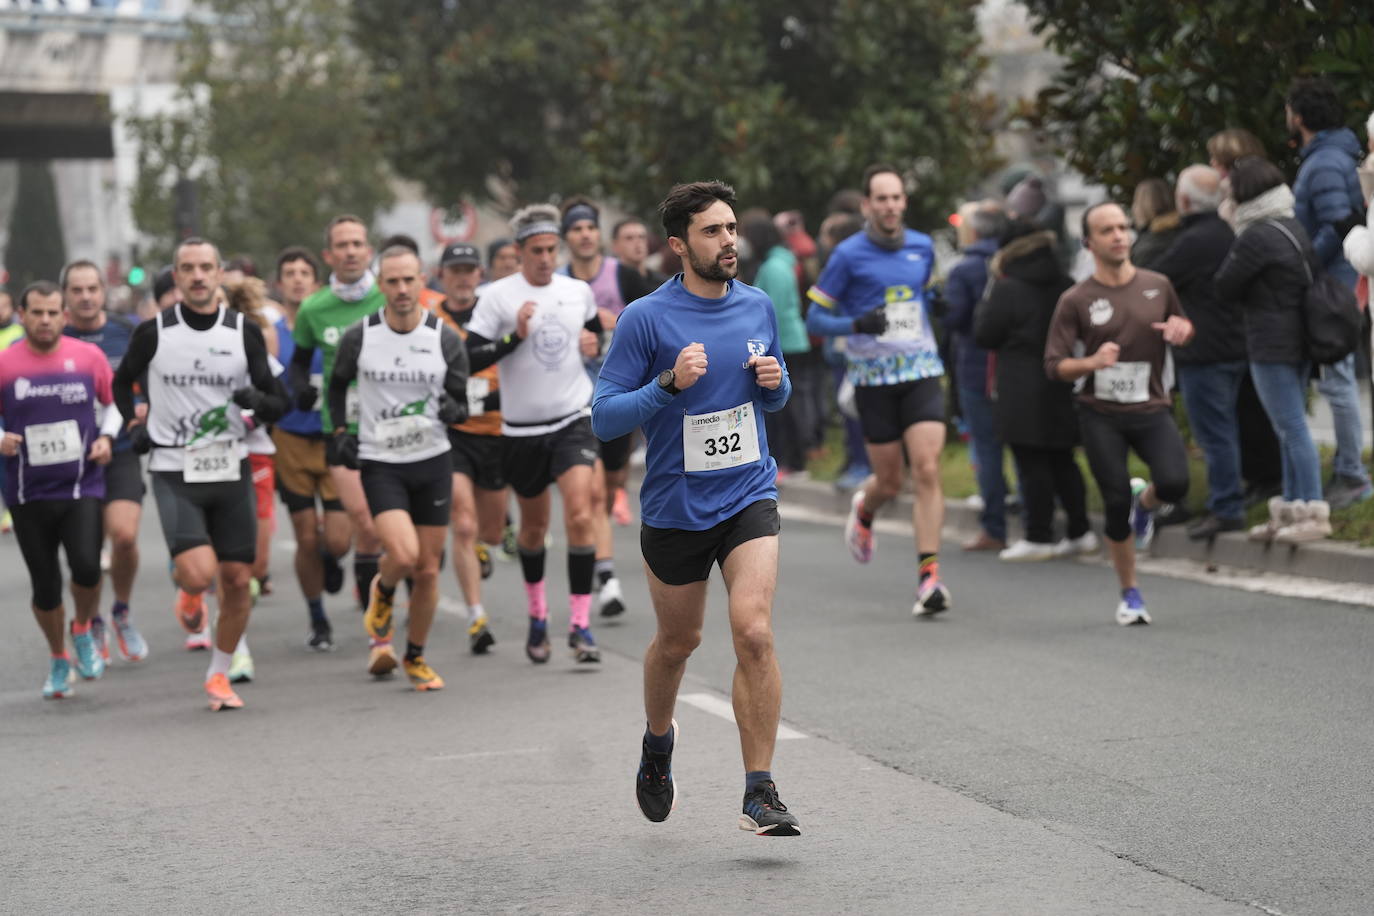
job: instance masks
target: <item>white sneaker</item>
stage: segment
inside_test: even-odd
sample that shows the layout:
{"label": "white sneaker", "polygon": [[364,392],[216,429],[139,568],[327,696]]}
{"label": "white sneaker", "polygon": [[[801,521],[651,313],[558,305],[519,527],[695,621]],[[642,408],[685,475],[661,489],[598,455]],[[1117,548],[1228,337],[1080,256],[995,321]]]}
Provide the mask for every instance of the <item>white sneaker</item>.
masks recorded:
{"label": "white sneaker", "polygon": [[612,577],[601,585],[598,597],[599,615],[604,618],[612,618],[621,615],[625,610],[622,591],[618,578]]}
{"label": "white sneaker", "polygon": [[999,560],[1007,562],[1028,562],[1048,560],[1055,556],[1055,546],[1047,543],[1031,542],[1025,539],[1020,539],[1007,548],[998,553]]}
{"label": "white sneaker", "polygon": [[1100,542],[1093,530],[1089,530],[1077,538],[1064,538],[1055,544],[1053,550],[1056,557],[1087,555],[1096,553],[1100,548]]}
{"label": "white sneaker", "polygon": [[872,558],[876,546],[874,533],[871,528],[860,524],[858,514],[864,500],[864,492],[862,488],[854,493],[851,499],[851,507],[845,523],[844,538],[850,552],[855,561],[861,564],[867,564]]}

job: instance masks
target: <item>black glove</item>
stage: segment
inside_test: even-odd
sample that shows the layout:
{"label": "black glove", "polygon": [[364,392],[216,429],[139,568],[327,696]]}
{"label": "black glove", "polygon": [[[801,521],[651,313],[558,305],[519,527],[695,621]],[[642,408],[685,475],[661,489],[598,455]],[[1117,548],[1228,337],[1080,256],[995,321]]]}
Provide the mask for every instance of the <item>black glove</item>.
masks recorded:
{"label": "black glove", "polygon": [[342,466],[351,470],[359,469],[358,448],[358,440],[355,435],[345,432],[341,432],[333,435],[326,444],[326,464],[333,466]]}
{"label": "black glove", "polygon": [[439,401],[438,410],[438,419],[447,426],[451,426],[465,422],[468,417],[468,407],[465,401],[457,401],[444,392]]}
{"label": "black glove", "polygon": [[498,390],[491,392],[483,398],[482,404],[484,412],[489,413],[500,411],[500,392]]}
{"label": "black glove", "polygon": [[294,404],[297,409],[303,412],[312,412],[319,398],[319,390],[312,385],[307,384],[295,393]]}
{"label": "black glove", "polygon": [[865,313],[854,319],[853,324],[854,332],[872,335],[880,335],[886,331],[888,324],[885,312],[885,306],[879,306]]}
{"label": "black glove", "polygon": [[243,386],[233,392],[232,399],[234,403],[244,410],[256,410],[267,395],[253,386]]}
{"label": "black glove", "polygon": [[151,449],[153,444],[146,424],[140,423],[128,428],[128,437],[133,452],[140,455],[148,453]]}

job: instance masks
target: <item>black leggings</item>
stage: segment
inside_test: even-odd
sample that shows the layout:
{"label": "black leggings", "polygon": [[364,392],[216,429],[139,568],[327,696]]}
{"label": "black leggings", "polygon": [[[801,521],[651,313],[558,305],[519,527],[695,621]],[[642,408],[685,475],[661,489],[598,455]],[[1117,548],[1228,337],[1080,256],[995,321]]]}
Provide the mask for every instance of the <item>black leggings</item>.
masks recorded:
{"label": "black leggings", "polygon": [[43,612],[61,608],[63,579],[60,564],[59,547],[65,550],[73,584],[88,588],[98,586],[101,577],[100,554],[103,538],[101,502],[93,497],[73,500],[40,500],[12,507],[14,529],[32,584],[32,605]]}
{"label": "black leggings", "polygon": [[1071,448],[1045,448],[1012,444],[1025,514],[1026,540],[1041,544],[1053,542],[1053,520],[1056,496],[1068,517],[1067,534],[1069,538],[1081,538],[1089,529],[1084,481]]}
{"label": "black leggings", "polygon": [[1084,449],[1103,499],[1106,538],[1118,542],[1126,540],[1131,532],[1129,520],[1132,498],[1127,460],[1128,448],[1135,451],[1148,467],[1159,501],[1165,503],[1178,502],[1186,495],[1189,483],[1186,450],[1170,411],[1166,409],[1145,413],[1103,413],[1087,407],[1080,407],[1079,413]]}

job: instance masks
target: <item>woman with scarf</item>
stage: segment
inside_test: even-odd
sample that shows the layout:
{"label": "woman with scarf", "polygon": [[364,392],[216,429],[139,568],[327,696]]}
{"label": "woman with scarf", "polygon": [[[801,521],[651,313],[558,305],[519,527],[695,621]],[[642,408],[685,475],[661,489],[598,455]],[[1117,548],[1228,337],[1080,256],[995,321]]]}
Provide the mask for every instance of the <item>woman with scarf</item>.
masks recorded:
{"label": "woman with scarf", "polygon": [[1255,386],[1280,442],[1283,472],[1283,493],[1269,500],[1270,520],[1251,529],[1251,539],[1289,543],[1320,539],[1331,533],[1329,504],[1323,501],[1320,460],[1306,421],[1306,394],[1311,365],[1305,352],[1304,297],[1309,275],[1320,271],[1307,235],[1294,215],[1294,196],[1276,166],[1258,156],[1238,158],[1229,176],[1234,200],[1237,238],[1215,278],[1219,294],[1242,303],[1246,342]]}

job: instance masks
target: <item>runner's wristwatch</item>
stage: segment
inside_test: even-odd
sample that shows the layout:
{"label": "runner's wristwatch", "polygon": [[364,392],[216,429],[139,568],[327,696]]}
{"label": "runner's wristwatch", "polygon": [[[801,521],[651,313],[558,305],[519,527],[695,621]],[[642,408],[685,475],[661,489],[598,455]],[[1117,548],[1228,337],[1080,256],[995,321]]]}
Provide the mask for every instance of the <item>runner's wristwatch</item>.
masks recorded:
{"label": "runner's wristwatch", "polygon": [[670,368],[662,371],[657,378],[657,385],[671,395],[675,395],[680,393],[680,389],[675,385],[675,374],[674,369]]}

